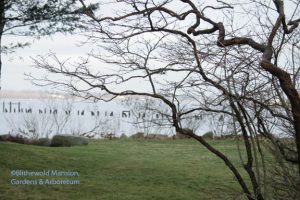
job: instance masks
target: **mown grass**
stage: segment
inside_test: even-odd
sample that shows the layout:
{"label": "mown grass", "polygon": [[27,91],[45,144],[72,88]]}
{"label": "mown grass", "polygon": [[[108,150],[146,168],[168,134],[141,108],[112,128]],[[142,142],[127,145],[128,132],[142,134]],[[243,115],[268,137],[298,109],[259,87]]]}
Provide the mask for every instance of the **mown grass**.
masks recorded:
{"label": "mown grass", "polygon": [[[232,174],[221,160],[213,155],[195,141],[191,140],[141,140],[119,139],[117,140],[105,140],[91,141],[88,146],[66,147],[43,147],[10,143],[0,143],[0,199],[11,200],[38,200],[42,199],[57,200],[79,199],[87,200],[181,200],[232,199],[242,193]],[[45,177],[14,177],[10,175],[11,170],[22,170],[39,171],[47,170],[78,171],[81,176],[74,178],[80,180],[80,185],[11,185],[11,179],[36,179]],[[239,163],[235,142],[230,140],[212,141],[213,145],[224,152],[242,169]],[[68,177],[60,177],[60,179],[75,179]],[[57,177],[46,177],[50,179],[57,179]]]}

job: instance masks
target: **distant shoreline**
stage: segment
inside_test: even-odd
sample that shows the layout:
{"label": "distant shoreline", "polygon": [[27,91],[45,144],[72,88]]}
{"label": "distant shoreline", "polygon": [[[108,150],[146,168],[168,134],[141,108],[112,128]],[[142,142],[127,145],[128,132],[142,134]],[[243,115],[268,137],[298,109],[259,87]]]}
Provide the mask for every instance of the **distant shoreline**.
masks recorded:
{"label": "distant shoreline", "polygon": [[[60,99],[71,98],[70,94],[55,92],[35,91],[21,91],[5,90],[1,90],[0,93],[0,99],[50,99]],[[72,98],[74,98],[73,96]]]}

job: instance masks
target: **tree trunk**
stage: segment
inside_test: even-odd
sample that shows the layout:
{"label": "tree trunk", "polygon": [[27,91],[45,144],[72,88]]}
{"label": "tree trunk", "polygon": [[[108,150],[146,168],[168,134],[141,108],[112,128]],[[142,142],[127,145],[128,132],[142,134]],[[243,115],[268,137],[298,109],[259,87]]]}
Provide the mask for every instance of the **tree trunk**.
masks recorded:
{"label": "tree trunk", "polygon": [[261,63],[262,68],[269,72],[274,76],[277,77],[280,83],[281,88],[284,92],[285,94],[288,98],[291,105],[292,112],[293,116],[294,124],[293,124],[295,132],[295,141],[297,149],[298,161],[298,167],[299,177],[300,175],[300,99],[299,94],[292,82],[292,80],[289,74],[280,68],[274,65],[268,61],[264,59]]}
{"label": "tree trunk", "polygon": [[[247,197],[248,200],[255,200],[252,196],[250,191],[249,190],[240,173],[239,172],[229,159],[222,153],[213,147],[202,138],[202,137],[195,134],[194,134],[192,130],[188,129],[183,129],[176,127],[176,131],[184,135],[190,136],[191,137],[195,139],[208,149],[208,150],[214,154],[218,157],[221,158],[226,165],[231,171],[234,175],[237,180],[243,191]],[[263,197],[261,197],[261,200],[263,200]]]}
{"label": "tree trunk", "polygon": [[2,57],[1,59],[2,51],[2,37],[4,29],[5,23],[5,2],[6,1],[2,0],[0,2],[0,91],[1,89],[2,70]]}

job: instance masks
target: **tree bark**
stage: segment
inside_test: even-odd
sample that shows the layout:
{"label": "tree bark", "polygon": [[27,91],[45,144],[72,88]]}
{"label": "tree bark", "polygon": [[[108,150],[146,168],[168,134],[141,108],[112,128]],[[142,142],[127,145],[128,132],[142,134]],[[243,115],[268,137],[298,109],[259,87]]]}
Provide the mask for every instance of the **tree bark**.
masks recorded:
{"label": "tree bark", "polygon": [[290,103],[291,103],[291,107],[294,121],[293,120],[293,124],[295,132],[295,141],[297,149],[297,153],[298,157],[297,159],[298,161],[299,177],[300,175],[300,99],[299,94],[295,87],[294,86],[291,78],[289,74],[280,68],[274,65],[265,59],[263,59],[261,63],[262,68],[269,72],[270,73],[274,76],[278,78],[281,87],[284,92],[288,98]]}
{"label": "tree bark", "polygon": [[252,197],[251,193],[248,188],[242,177],[239,172],[229,159],[222,153],[213,147],[202,138],[202,137],[195,134],[194,134],[192,130],[188,129],[182,129],[177,126],[176,127],[176,131],[184,135],[190,136],[191,137],[195,139],[208,149],[211,152],[223,160],[227,167],[231,170],[241,187],[244,193],[247,195],[247,199],[249,200],[253,200],[256,199]]}
{"label": "tree bark", "polygon": [[2,72],[2,57],[1,59],[2,51],[2,37],[4,29],[5,23],[5,2],[6,1],[2,0],[0,2],[0,91],[1,89]]}

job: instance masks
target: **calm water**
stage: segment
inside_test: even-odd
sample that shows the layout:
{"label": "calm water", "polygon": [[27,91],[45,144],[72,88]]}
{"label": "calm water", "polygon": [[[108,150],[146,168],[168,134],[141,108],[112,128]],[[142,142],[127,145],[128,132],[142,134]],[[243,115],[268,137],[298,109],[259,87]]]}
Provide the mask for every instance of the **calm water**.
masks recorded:
{"label": "calm water", "polygon": [[[80,135],[82,134],[93,135],[98,138],[102,134],[112,133],[119,137],[122,134],[130,135],[138,132],[151,133],[158,134],[156,133],[171,135],[175,134],[174,128],[170,124],[167,116],[159,112],[153,111],[138,107],[136,105],[129,105],[119,100],[108,102],[85,102],[70,100],[51,100],[5,99],[0,99],[0,134],[10,133],[15,134],[22,133],[32,136],[37,135],[40,137],[50,136],[54,134],[73,134]],[[202,134],[210,130],[211,124],[210,120],[197,117],[189,119],[184,122],[188,126],[193,128]]]}

